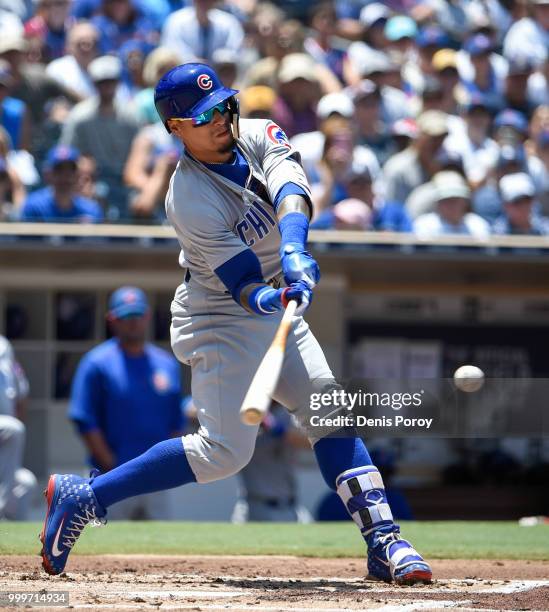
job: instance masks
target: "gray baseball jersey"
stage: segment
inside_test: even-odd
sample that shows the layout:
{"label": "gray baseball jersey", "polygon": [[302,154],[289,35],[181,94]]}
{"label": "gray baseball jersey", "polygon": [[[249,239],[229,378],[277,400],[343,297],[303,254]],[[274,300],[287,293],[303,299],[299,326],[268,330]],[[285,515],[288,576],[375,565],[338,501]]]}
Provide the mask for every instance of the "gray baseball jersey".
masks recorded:
{"label": "gray baseball jersey", "polygon": [[[184,154],[172,177],[166,199],[167,215],[176,232],[181,247],[180,264],[190,272],[176,291],[172,307],[171,344],[176,358],[192,367],[192,394],[200,426],[198,433],[184,436],[183,441],[189,463],[199,482],[210,482],[233,474],[247,464],[253,454],[258,427],[244,425],[239,418],[240,405],[261,359],[273,338],[282,313],[265,316],[250,313],[236,303],[214,271],[247,248],[251,249],[259,259],[264,279],[268,281],[282,274],[279,255],[280,235],[273,204],[280,189],[289,182],[297,184],[309,195],[309,188],[297,154],[280,128],[269,120],[242,120],[238,146],[248,163],[250,173],[244,188]],[[309,396],[333,377],[320,347],[302,317],[295,317],[288,340],[282,372],[273,398],[294,413],[302,424],[309,415]]]}

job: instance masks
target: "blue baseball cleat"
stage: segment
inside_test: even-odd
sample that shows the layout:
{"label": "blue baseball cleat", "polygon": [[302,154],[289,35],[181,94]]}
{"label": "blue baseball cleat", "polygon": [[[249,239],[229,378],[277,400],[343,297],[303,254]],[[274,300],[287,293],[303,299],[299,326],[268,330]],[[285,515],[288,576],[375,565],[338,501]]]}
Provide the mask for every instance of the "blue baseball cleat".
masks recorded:
{"label": "blue baseball cleat", "polygon": [[431,582],[432,572],[430,567],[408,541],[401,538],[398,526],[394,525],[391,531],[378,530],[368,536],[368,570],[370,578],[390,582],[394,580],[395,584],[406,585]]}
{"label": "blue baseball cleat", "polygon": [[45,494],[47,502],[47,509],[43,529],[40,535],[40,539],[43,545],[41,555],[43,560],[42,564],[47,574],[56,575],[63,572],[70,552],[85,526],[89,523],[97,525],[106,523],[106,512],[100,507],[90,486],[90,479],[83,478],[75,475],[63,475],[55,474],[50,477]]}

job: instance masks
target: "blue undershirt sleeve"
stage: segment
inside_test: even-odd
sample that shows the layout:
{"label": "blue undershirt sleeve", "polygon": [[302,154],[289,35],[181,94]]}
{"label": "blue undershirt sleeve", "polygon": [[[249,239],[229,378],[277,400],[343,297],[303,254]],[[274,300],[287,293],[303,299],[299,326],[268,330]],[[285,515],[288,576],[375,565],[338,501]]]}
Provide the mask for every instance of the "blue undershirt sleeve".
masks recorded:
{"label": "blue undershirt sleeve", "polygon": [[246,249],[227,261],[216,269],[215,272],[231,294],[235,301],[240,305],[240,294],[243,288],[252,283],[265,283],[262,273],[260,262],[255,253],[250,249]]}
{"label": "blue undershirt sleeve", "polygon": [[306,192],[298,185],[296,183],[288,182],[279,190],[275,197],[274,203],[273,204],[275,212],[277,211],[278,207],[284,198],[290,195],[300,195],[304,197],[310,205],[310,199]]}

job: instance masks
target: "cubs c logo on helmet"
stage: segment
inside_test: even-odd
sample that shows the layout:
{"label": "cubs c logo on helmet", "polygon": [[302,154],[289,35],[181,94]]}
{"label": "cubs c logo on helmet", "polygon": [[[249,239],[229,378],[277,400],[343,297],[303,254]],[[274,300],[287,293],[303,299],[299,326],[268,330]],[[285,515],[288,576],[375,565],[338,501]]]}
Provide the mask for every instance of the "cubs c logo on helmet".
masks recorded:
{"label": "cubs c logo on helmet", "polygon": [[291,147],[286,135],[282,129],[278,125],[274,123],[269,123],[266,128],[266,132],[267,136],[271,142],[284,146],[290,149]]}
{"label": "cubs c logo on helmet", "polygon": [[208,90],[212,88],[213,84],[213,82],[211,78],[208,74],[200,74],[197,79],[197,83],[200,88],[204,90]]}

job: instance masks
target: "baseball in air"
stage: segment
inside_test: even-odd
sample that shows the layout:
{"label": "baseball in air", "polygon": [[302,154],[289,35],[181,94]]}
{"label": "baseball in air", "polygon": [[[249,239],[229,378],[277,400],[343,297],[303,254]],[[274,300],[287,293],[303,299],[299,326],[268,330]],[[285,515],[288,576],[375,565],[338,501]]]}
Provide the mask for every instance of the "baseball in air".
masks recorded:
{"label": "baseball in air", "polygon": [[454,383],[456,387],[462,391],[470,393],[478,391],[484,385],[484,372],[478,367],[471,365],[463,365],[456,370],[454,374]]}

